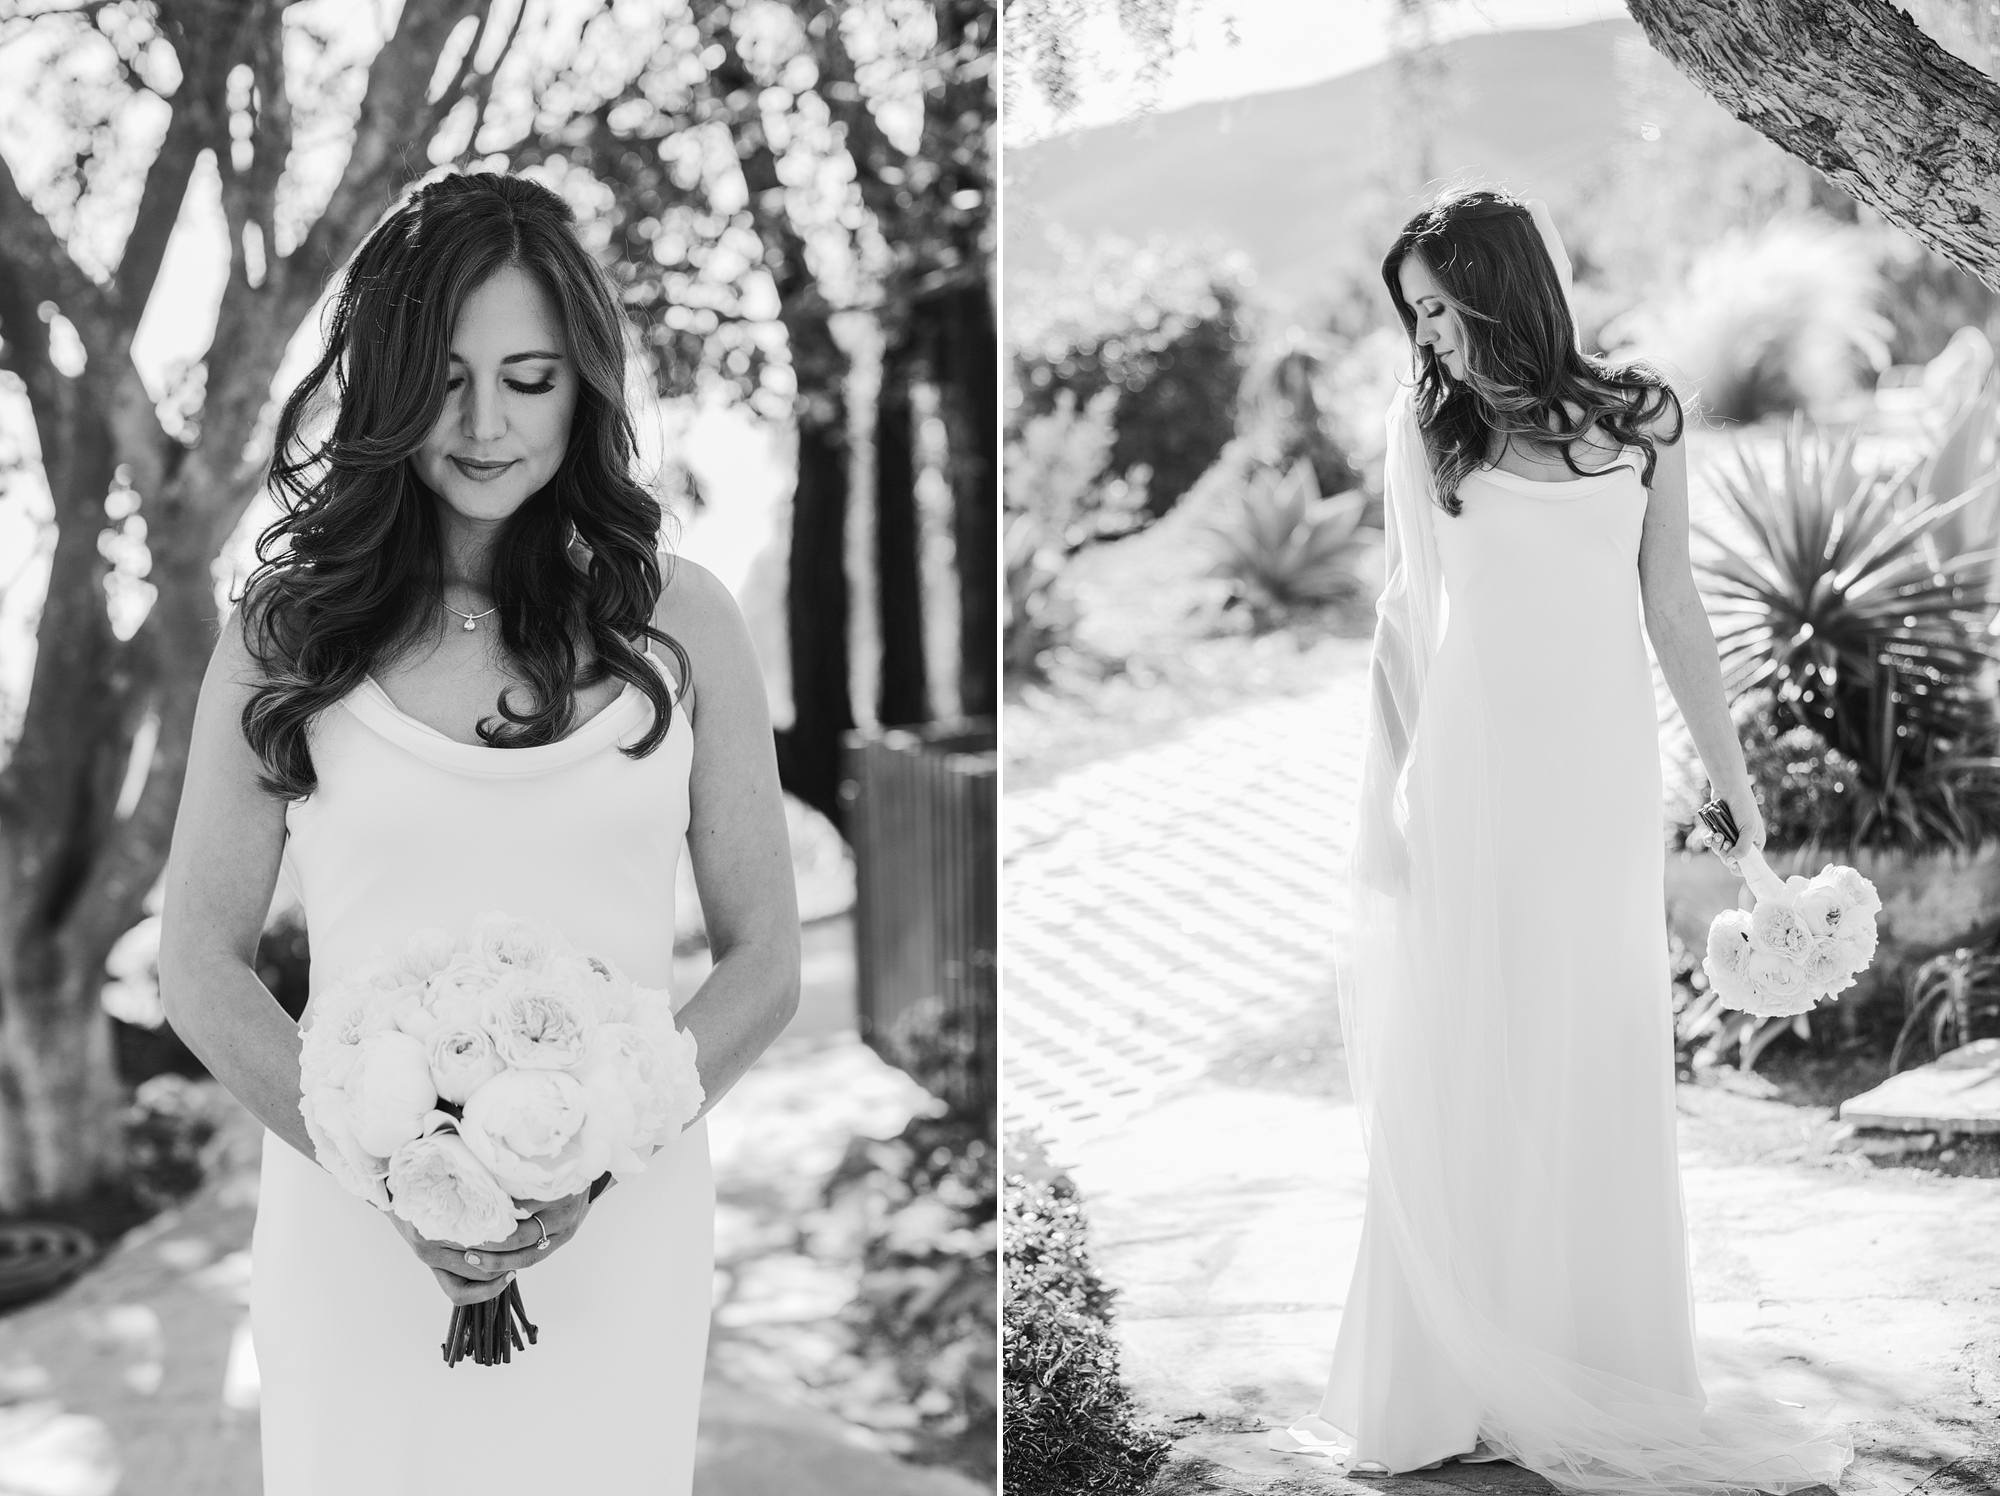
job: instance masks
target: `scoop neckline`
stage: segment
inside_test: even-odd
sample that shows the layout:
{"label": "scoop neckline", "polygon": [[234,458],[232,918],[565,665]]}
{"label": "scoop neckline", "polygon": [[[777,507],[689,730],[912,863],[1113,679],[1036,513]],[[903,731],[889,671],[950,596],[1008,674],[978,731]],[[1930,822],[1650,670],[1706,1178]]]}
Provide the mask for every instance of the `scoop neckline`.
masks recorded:
{"label": "scoop neckline", "polygon": [[[627,728],[650,711],[650,700],[636,684],[628,680],[619,696],[563,738],[548,743],[512,748],[462,742],[401,710],[371,673],[341,704],[379,734],[401,743],[428,761],[464,772],[491,777],[544,772],[571,764],[597,751],[605,741],[621,738]],[[670,716],[691,726],[679,699],[678,688],[664,663],[649,649],[644,651],[674,695]],[[669,720],[669,736],[677,730],[677,722]]]}
{"label": "scoop neckline", "polygon": [[1475,473],[1499,481],[1539,488],[1569,488],[1601,481],[1621,473],[1628,473],[1638,476],[1639,470],[1623,459],[1627,449],[1621,449],[1620,455],[1609,467],[1594,472],[1562,479],[1535,479],[1516,474],[1493,465],[1482,464],[1474,468]]}

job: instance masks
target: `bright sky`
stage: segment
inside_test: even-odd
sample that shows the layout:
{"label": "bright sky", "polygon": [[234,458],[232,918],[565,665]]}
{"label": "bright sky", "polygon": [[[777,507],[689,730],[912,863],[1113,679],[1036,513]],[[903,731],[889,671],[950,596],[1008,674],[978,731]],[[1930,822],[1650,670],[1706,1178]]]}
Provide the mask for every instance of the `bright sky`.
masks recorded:
{"label": "bright sky", "polygon": [[[1389,53],[1396,0],[1204,0],[1184,45],[1158,89],[1154,107],[1163,112],[1198,103],[1299,87],[1367,66]],[[1620,0],[1435,0],[1434,34],[1439,40],[1472,33],[1528,26],[1574,25],[1628,14]],[[1096,26],[1089,39],[1101,67],[1083,88],[1083,104],[1069,129],[1111,123],[1136,111],[1144,102],[1129,68],[1119,62],[1129,50],[1108,18]],[[1008,119],[1007,141],[1023,144],[1047,134],[1051,121],[1036,100],[1022,99]]]}

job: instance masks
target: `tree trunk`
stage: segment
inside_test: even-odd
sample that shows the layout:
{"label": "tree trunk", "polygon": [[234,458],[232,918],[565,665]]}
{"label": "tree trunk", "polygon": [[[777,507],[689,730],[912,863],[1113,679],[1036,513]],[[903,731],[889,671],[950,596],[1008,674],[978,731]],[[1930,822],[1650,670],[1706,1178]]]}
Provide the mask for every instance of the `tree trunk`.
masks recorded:
{"label": "tree trunk", "polygon": [[991,716],[997,709],[998,598],[996,581],[998,512],[997,337],[988,285],[981,280],[946,288],[920,305],[920,313],[930,331],[930,359],[947,429],[949,479],[954,499],[954,536],[961,593],[960,664],[961,712],[968,717]]}
{"label": "tree trunk", "polygon": [[906,340],[890,346],[883,361],[876,425],[877,569],[880,604],[881,672],[878,716],[883,725],[906,725],[927,722],[932,715],[926,666],[919,513],[916,491],[915,434],[911,395],[920,368]]}
{"label": "tree trunk", "polygon": [[2000,291],[2000,85],[1929,38],[1905,12],[1882,0],[1629,0],[1628,9],[1658,51],[1732,114],[1988,286]]}
{"label": "tree trunk", "polygon": [[[777,734],[778,763],[783,788],[844,828],[845,816],[839,793],[842,735],[855,725],[848,693],[847,611],[849,604],[844,545],[847,473],[844,420],[802,409],[797,432],[797,477],[793,498],[787,613],[794,719],[791,727]],[[800,328],[788,328],[797,345]]]}

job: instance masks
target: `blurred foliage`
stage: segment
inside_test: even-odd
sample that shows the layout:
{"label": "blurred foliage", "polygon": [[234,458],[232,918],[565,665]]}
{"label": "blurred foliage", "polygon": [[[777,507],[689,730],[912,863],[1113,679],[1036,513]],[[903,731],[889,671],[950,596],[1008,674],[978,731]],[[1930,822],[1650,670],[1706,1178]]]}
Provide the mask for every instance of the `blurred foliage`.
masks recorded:
{"label": "blurred foliage", "polygon": [[1914,1059],[1913,1045],[1920,1037],[1926,1042],[1931,1060],[1979,1038],[2000,1037],[2000,955],[1991,950],[1962,947],[1926,960],[1911,976],[1905,995],[1905,1018],[1891,1054],[1891,1074],[1902,1069],[1906,1058]]}
{"label": "blurred foliage", "polygon": [[912,1454],[930,1463],[950,1463],[989,1485],[994,1476],[997,1250],[995,1150],[977,1125],[964,1118],[919,1116],[891,1141],[857,1138],[824,1190],[828,1210],[857,1217],[863,1275],[846,1317],[865,1356],[893,1361],[908,1405],[918,1417]]}
{"label": "blurred foliage", "polygon": [[1992,474],[1959,495],[1936,492],[1925,483],[1933,468],[1861,472],[1854,463],[1855,434],[1833,436],[1795,416],[1786,435],[1775,476],[1739,444],[1736,467],[1717,471],[1714,488],[1734,534],[1694,527],[1707,546],[1695,573],[1713,617],[1731,696],[1761,688],[1772,691],[1778,728],[1808,726],[1853,765],[1841,841],[1847,845],[1906,849],[1973,848],[2000,830],[2000,755],[1992,677],[2000,652],[1992,634],[1995,557],[1990,549],[1945,552],[1938,543],[1947,521],[1991,492]]}
{"label": "blurred foliage", "polygon": [[1148,470],[1142,465],[1122,478],[1109,471],[1116,440],[1111,418],[1120,394],[1106,387],[1080,407],[1074,390],[1058,390],[1052,410],[1026,418],[1007,445],[1004,465],[1005,668],[1015,678],[1037,674],[1046,651],[1070,643],[1079,613],[1064,578],[1070,560],[1086,545],[1130,533],[1145,523]]}
{"label": "blurred foliage", "polygon": [[1772,411],[1826,410],[1872,384],[1872,376],[1888,365],[1894,326],[1879,309],[1883,288],[1866,236],[1821,219],[1796,218],[1774,221],[1753,232],[1731,231],[1698,253],[1680,278],[1606,325],[1599,336],[1617,357],[1643,357],[1658,366],[1685,400],[1711,419],[1748,423]]}
{"label": "blurred foliage", "polygon": [[1247,270],[1239,259],[1161,243],[1142,248],[1108,238],[1087,251],[1072,251],[1058,275],[1037,281],[1024,277],[1021,290],[1009,298],[1013,368],[1007,423],[1010,434],[1018,434],[1028,419],[1053,412],[1064,390],[1085,406],[1105,390],[1117,391],[1111,468],[1125,473],[1143,464],[1149,473],[1147,504],[1153,514],[1165,514],[1215,459],[1234,432],[1234,414],[1251,336],[1245,316]]}
{"label": "blurred foliage", "polygon": [[1038,1177],[1010,1172],[1003,1183],[1003,1232],[1008,1248],[1002,1312],[1004,1413],[1003,1459],[1005,1496],[1138,1496],[1166,1462],[1170,1441],[1142,1423],[1121,1378],[1117,1343],[1109,1328],[1113,1294],[1098,1275],[1087,1249],[1084,1216],[1073,1184],[1066,1176]]}
{"label": "blurred foliage", "polygon": [[1283,473],[1302,460],[1309,462],[1321,494],[1338,494],[1360,486],[1360,474],[1332,428],[1327,410],[1331,395],[1332,345],[1294,326],[1255,353],[1240,390],[1236,430],[1260,464]]}
{"label": "blurred foliage", "polygon": [[1084,33],[1092,22],[1101,18],[1114,20],[1136,71],[1143,98],[1148,98],[1173,58],[1183,20],[1203,8],[1201,0],[1043,0],[1003,0],[1004,31],[1008,65],[1005,76],[1009,112],[1020,109],[1030,87],[1058,124],[1068,120],[1078,107],[1085,76],[1098,62]]}
{"label": "blurred foliage", "polygon": [[[877,1047],[879,1052],[946,1105],[951,1115],[972,1128],[975,1136],[993,1138],[997,1093],[997,1046],[994,1039],[997,1018],[991,1001],[992,985],[967,989],[973,1000],[950,1002],[934,994],[915,1002],[896,1015]],[[993,744],[989,733],[985,746],[990,750]]]}
{"label": "blurred foliage", "polygon": [[[1732,713],[1753,790],[1765,822],[1767,845],[1772,850],[1822,846],[1832,848],[1852,846],[1857,808],[1866,802],[1858,793],[1859,765],[1827,743],[1812,726],[1789,724],[1770,689],[1758,689],[1739,695],[1732,704]],[[1684,743],[1672,767],[1676,786],[1668,814],[1668,849],[1706,851],[1707,841],[1695,837],[1697,808],[1709,798],[1701,762],[1690,740]]]}
{"label": "blurred foliage", "polygon": [[139,1201],[151,1211],[163,1210],[194,1192],[206,1178],[205,1150],[217,1133],[215,1086],[166,1072],[140,1083],[123,1117],[129,1171],[128,1185]]}
{"label": "blurred foliage", "polygon": [[1369,580],[1365,562],[1381,532],[1361,527],[1367,499],[1358,489],[1323,498],[1318,491],[1311,460],[1300,456],[1287,473],[1260,467],[1228,502],[1202,525],[1203,540],[1216,558],[1208,574],[1231,583],[1230,604],[1247,607],[1256,632],[1263,633],[1285,621],[1293,609],[1317,607],[1348,600],[1362,592]]}

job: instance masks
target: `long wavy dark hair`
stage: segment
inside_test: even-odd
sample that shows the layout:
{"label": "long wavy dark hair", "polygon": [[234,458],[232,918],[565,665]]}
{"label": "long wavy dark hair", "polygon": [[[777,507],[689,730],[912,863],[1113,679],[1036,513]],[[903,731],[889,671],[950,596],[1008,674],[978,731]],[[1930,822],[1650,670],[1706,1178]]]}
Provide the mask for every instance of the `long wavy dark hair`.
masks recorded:
{"label": "long wavy dark hair", "polygon": [[[490,747],[529,747],[559,740],[576,720],[573,691],[615,675],[651,698],[656,718],[641,742],[620,750],[637,759],[658,747],[670,727],[674,694],[642,652],[644,639],[657,640],[672,654],[683,693],[692,677],[687,653],[650,621],[664,584],[659,556],[662,506],[634,477],[635,435],[624,391],[628,348],[614,291],[576,237],[574,213],[558,195],[526,179],[491,172],[447,175],[410,194],[378,224],[356,254],[331,304],[323,356],[287,400],[277,423],[269,479],[286,510],[257,539],[259,565],[244,585],[246,636],[265,676],[241,713],[243,734],[264,765],[260,786],[289,799],[309,795],[318,785],[306,734],[312,718],[359,686],[379,659],[396,657],[442,617],[442,501],[420,481],[411,462],[444,410],[452,329],[468,294],[510,264],[535,277],[560,310],[580,388],[564,457],[556,475],[507,518],[496,537],[489,583],[506,652],[523,668],[537,704],[524,714],[495,699],[502,723],[483,718],[476,731]],[[591,552],[587,577],[570,561],[571,526]],[[316,441],[307,431],[332,403],[331,433]],[[580,674],[577,644],[587,637],[594,659]]]}
{"label": "long wavy dark hair", "polygon": [[[1618,364],[1580,352],[1575,324],[1556,269],[1527,204],[1507,194],[1481,189],[1443,194],[1406,223],[1382,263],[1383,279],[1412,343],[1416,364],[1415,402],[1440,505],[1454,517],[1462,511],[1458,485],[1472,469],[1484,464],[1494,435],[1560,456],[1572,472],[1586,477],[1570,446],[1594,425],[1622,444],[1645,451],[1642,481],[1650,486],[1658,457],[1649,428],[1671,409],[1675,426],[1668,442],[1679,441],[1685,418],[1678,398],[1660,374],[1640,362]],[[1454,380],[1431,351],[1415,342],[1416,315],[1404,300],[1399,276],[1404,260],[1414,255],[1429,272],[1460,320],[1465,378]]]}

